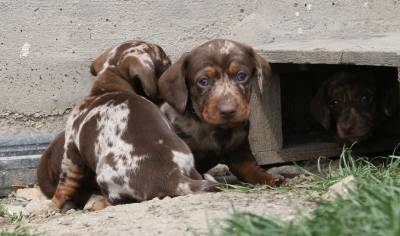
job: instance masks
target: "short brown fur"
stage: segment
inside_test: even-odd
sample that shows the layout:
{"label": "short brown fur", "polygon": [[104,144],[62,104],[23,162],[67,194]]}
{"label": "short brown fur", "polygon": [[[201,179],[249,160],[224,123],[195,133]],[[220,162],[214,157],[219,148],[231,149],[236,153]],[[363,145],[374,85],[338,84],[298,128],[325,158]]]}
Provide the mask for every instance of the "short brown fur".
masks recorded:
{"label": "short brown fur", "polygon": [[[270,67],[267,61],[255,53],[251,47],[230,40],[216,39],[206,43],[185,54],[162,75],[158,83],[160,93],[167,103],[160,108],[173,125],[177,133],[190,147],[195,157],[196,167],[200,173],[204,173],[219,163],[226,163],[232,172],[242,181],[253,184],[265,184],[273,186],[279,184],[281,180],[265,172],[257,163],[251,152],[248,139],[250,108],[250,98],[252,87],[262,85],[262,81],[268,79],[271,74]],[[215,72],[210,74],[210,67]]]}

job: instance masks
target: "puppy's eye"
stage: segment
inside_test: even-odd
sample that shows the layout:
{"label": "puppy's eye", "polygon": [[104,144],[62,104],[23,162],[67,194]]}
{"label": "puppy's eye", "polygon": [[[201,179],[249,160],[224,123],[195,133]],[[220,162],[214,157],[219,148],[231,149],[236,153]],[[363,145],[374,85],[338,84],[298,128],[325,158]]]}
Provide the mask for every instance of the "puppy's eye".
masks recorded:
{"label": "puppy's eye", "polygon": [[336,108],[340,103],[338,100],[332,100],[329,104],[330,107],[332,108]]}
{"label": "puppy's eye", "polygon": [[210,82],[207,77],[202,77],[198,80],[197,84],[201,87],[208,87],[210,84]]}
{"label": "puppy's eye", "polygon": [[248,76],[245,72],[241,71],[239,71],[236,76],[237,81],[242,82],[242,83],[247,81],[248,77]]}
{"label": "puppy's eye", "polygon": [[367,105],[371,104],[373,100],[373,96],[367,95],[363,95],[365,96],[362,96],[360,100],[362,104]]}

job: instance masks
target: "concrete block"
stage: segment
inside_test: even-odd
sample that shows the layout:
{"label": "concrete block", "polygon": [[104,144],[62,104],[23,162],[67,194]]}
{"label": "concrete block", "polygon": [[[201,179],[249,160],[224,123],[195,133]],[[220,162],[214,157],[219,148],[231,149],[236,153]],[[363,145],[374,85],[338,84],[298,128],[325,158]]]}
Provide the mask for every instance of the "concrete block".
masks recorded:
{"label": "concrete block", "polygon": [[21,187],[31,186],[37,183],[36,172],[37,165],[41,155],[32,155],[30,156],[18,156],[4,157],[0,157],[0,196],[6,196],[11,193],[12,190],[15,190]]}

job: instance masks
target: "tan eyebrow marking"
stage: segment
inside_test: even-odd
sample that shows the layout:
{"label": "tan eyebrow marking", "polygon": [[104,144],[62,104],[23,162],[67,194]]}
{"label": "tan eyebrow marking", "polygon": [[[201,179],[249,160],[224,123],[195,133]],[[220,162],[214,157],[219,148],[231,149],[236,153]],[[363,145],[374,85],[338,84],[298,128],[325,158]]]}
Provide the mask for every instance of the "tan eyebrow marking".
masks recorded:
{"label": "tan eyebrow marking", "polygon": [[204,70],[204,71],[208,78],[211,78],[215,77],[216,73],[215,69],[213,67],[207,66]]}
{"label": "tan eyebrow marking", "polygon": [[233,63],[231,63],[228,69],[229,73],[232,74],[236,74],[239,70],[239,68],[237,64]]}

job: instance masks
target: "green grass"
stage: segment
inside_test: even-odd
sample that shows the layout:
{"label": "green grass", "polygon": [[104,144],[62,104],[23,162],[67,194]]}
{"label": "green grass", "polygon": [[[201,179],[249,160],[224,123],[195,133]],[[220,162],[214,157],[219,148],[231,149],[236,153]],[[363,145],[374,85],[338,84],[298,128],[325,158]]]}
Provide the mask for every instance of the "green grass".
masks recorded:
{"label": "green grass", "polygon": [[[8,230],[4,230],[0,229],[0,236],[38,236],[43,234],[34,233],[31,233],[25,228],[19,225],[17,225],[14,229]],[[10,223],[17,223],[21,221],[22,217],[22,215],[13,213],[11,215],[0,201],[0,217],[3,217],[10,221]]]}
{"label": "green grass", "polygon": [[16,223],[14,222],[18,222],[21,221],[22,217],[22,214],[11,213],[10,214],[1,202],[0,203],[0,217],[4,217],[10,221]]}
{"label": "green grass", "polygon": [[400,173],[398,166],[398,162],[400,161],[400,156],[392,155],[386,158],[383,158],[387,160],[376,165],[372,164],[367,158],[354,157],[352,153],[352,147],[343,147],[339,162],[339,168],[336,170],[330,170],[326,175],[320,176],[314,174],[308,173],[314,176],[314,181],[302,184],[296,187],[319,192],[326,192],[330,186],[336,183],[340,180],[347,176],[352,175],[358,179],[367,179],[373,177],[381,179],[385,178],[388,174],[393,175],[393,173],[391,172]]}
{"label": "green grass", "polygon": [[26,229],[20,226],[17,226],[15,229],[11,230],[1,230],[0,232],[0,236],[39,236],[43,234],[31,233]]}
{"label": "green grass", "polygon": [[300,187],[310,191],[325,192],[330,186],[346,176],[351,175],[355,176],[357,181],[357,190],[354,191],[345,199],[339,197],[329,202],[318,202],[316,209],[309,216],[303,215],[299,212],[297,219],[293,222],[279,221],[281,220],[267,218],[249,213],[235,212],[227,219],[220,223],[218,230],[210,231],[210,235],[266,235],[273,236],[277,235],[294,236],[342,236],[358,235],[367,236],[400,236],[400,156],[396,155],[392,155],[388,157],[386,162],[378,165],[374,165],[364,159],[357,159],[352,157],[351,148],[345,148],[341,156],[341,163],[338,169],[323,177],[316,176],[315,180],[309,183],[302,184]]}

